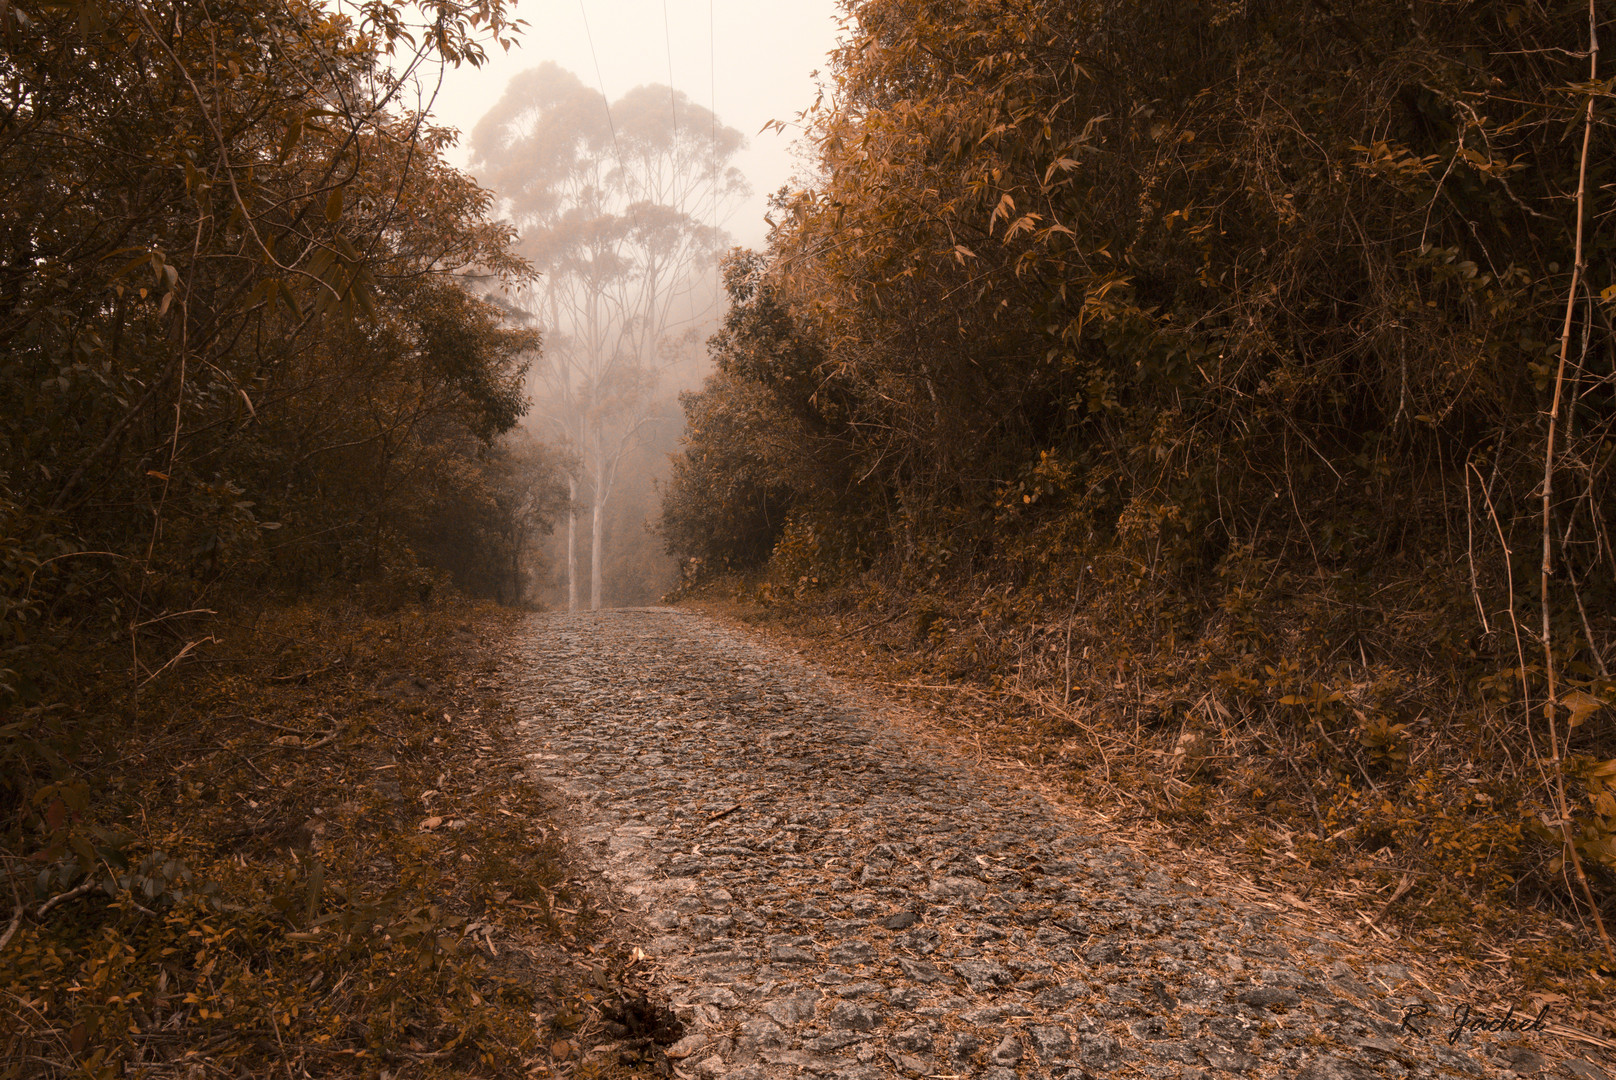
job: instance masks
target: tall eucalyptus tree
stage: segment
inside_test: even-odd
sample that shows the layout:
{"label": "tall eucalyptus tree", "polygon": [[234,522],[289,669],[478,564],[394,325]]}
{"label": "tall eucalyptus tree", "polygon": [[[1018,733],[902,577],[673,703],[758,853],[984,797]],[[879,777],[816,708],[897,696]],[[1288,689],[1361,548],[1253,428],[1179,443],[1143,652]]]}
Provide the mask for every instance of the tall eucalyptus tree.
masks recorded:
{"label": "tall eucalyptus tree", "polygon": [[577,508],[586,497],[591,520],[590,607],[601,606],[604,514],[621,463],[650,417],[654,391],[679,331],[691,320],[696,296],[726,239],[720,222],[746,187],[730,160],[743,144],[742,136],[679,92],[658,84],[638,87],[609,105],[605,96],[552,62],[513,77],[500,100],[478,124],[471,139],[473,170],[500,195],[505,213],[521,231],[520,249],[543,276],[524,299],[545,330],[544,359],[536,369],[540,412],[572,448],[577,461],[569,476],[574,508],[568,514],[568,608],[578,608]]}

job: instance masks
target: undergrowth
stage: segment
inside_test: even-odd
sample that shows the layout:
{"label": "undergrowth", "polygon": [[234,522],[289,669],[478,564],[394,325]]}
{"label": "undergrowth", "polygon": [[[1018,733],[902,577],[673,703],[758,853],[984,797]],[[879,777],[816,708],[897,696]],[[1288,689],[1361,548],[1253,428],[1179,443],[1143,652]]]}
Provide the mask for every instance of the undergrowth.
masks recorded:
{"label": "undergrowth", "polygon": [[1615,290],[1595,285],[1616,254],[1602,173],[1616,129],[1602,85],[1598,3],[1531,10],[1442,1],[1420,9],[1374,0],[1329,5],[1030,2],[1010,20],[995,6],[858,0],[830,69],[837,90],[803,118],[817,168],[810,183],[780,198],[766,249],[725,262],[729,312],[709,344],[714,374],[685,399],[687,446],[672,464],[659,529],[688,578],[757,570],[754,601],[822,619],[898,667],[893,678],[1041,760],[1073,783],[1237,854],[1284,892],[1336,899],[1355,923],[1423,925],[1548,994],[1606,985],[1616,962],[1616,526]]}
{"label": "undergrowth", "polygon": [[296,604],[216,625],[213,642],[135,694],[117,655],[92,665],[75,701],[8,717],[12,759],[5,764],[3,857],[12,912],[0,950],[0,1077],[414,1076],[611,1075],[627,1070],[581,1063],[579,1034],[618,993],[624,964],[602,936],[605,921],[585,885],[572,877],[541,791],[524,782],[493,676],[487,636],[509,632],[513,616],[488,606],[451,601],[399,608],[353,598]]}

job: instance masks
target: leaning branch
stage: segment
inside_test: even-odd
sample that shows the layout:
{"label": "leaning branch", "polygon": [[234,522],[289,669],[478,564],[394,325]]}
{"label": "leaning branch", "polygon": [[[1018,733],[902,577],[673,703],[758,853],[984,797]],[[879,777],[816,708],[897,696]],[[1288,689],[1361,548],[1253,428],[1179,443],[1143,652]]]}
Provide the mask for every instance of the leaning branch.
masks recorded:
{"label": "leaning branch", "polygon": [[[1558,422],[1563,393],[1576,298],[1584,267],[1585,211],[1588,161],[1594,120],[1595,97],[1590,86],[1586,99],[1575,208],[1576,222],[1572,273],[1560,340],[1559,356],[1547,429],[1542,490],[1542,553],[1540,582],[1541,636],[1548,693],[1544,706],[1550,736],[1553,791],[1565,853],[1587,903],[1608,960],[1616,965],[1616,954],[1575,845],[1567,797],[1556,713],[1558,703],[1551,623],[1552,529],[1552,498]],[[1594,83],[1598,77],[1598,54],[1596,0],[1589,0],[1589,82]]]}

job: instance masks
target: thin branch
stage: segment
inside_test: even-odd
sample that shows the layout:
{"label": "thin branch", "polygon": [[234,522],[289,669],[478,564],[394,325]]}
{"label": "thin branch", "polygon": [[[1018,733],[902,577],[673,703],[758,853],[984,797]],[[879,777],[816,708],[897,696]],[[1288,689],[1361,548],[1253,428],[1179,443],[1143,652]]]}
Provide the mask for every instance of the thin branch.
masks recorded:
{"label": "thin branch", "polygon": [[[1584,237],[1586,218],[1587,169],[1594,119],[1595,94],[1589,92],[1586,100],[1575,209],[1576,221],[1572,275],[1560,339],[1559,357],[1548,423],[1542,491],[1542,554],[1540,584],[1541,638],[1547,683],[1547,699],[1543,705],[1550,733],[1553,776],[1553,793],[1566,856],[1588,905],[1608,961],[1616,965],[1616,951],[1607,932],[1575,844],[1566,792],[1556,712],[1558,702],[1551,624],[1552,526],[1552,499],[1556,438],[1578,288],[1584,269]],[[1598,49],[1596,0],[1588,0],[1590,84],[1598,80]]]}

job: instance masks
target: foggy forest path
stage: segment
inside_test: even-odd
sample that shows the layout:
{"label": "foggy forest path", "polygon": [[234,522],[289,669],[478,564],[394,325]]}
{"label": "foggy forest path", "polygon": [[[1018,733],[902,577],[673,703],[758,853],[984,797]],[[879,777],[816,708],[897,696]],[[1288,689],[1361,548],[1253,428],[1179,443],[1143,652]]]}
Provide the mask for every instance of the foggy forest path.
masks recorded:
{"label": "foggy forest path", "polygon": [[1401,966],[1361,962],[1349,938],[1319,931],[1163,866],[993,774],[904,732],[842,684],[716,620],[672,608],[535,615],[518,647],[511,685],[535,777],[556,788],[577,828],[573,839],[639,920],[664,992],[691,1032],[669,1052],[682,1076],[773,1077],[1218,1077],[1514,1076],[1547,1064],[1520,1036],[1466,1035],[1450,1049],[1445,1025],[1426,1022],[1423,1035],[1402,1029],[1403,1008],[1426,994]]}

